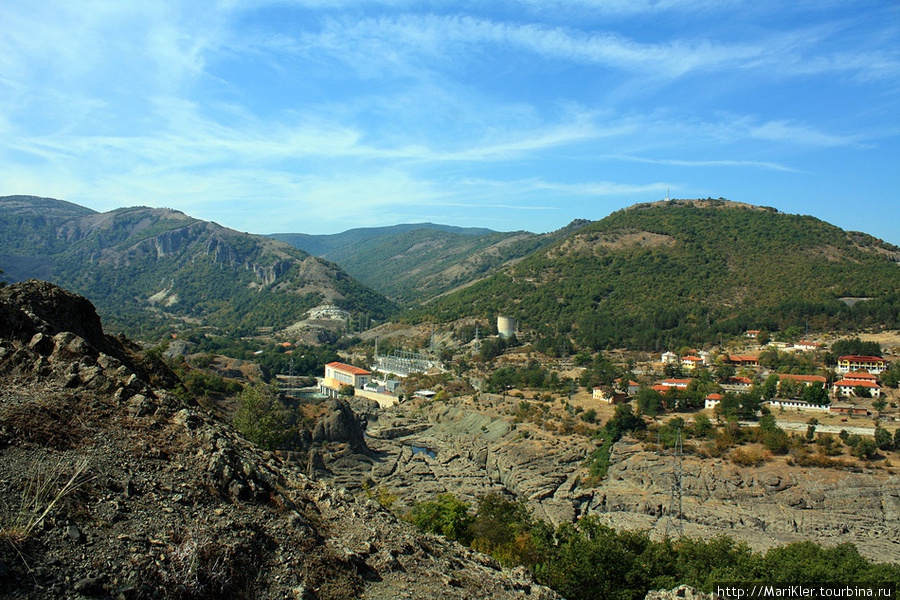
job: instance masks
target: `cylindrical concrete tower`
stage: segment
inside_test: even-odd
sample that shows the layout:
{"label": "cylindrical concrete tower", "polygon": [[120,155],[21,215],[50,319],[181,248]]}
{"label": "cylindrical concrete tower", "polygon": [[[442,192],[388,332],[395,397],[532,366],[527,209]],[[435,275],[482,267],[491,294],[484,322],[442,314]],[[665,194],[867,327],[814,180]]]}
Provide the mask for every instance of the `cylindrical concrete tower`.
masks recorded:
{"label": "cylindrical concrete tower", "polygon": [[503,338],[508,338],[515,335],[517,327],[516,319],[513,317],[498,316],[497,323],[498,335]]}

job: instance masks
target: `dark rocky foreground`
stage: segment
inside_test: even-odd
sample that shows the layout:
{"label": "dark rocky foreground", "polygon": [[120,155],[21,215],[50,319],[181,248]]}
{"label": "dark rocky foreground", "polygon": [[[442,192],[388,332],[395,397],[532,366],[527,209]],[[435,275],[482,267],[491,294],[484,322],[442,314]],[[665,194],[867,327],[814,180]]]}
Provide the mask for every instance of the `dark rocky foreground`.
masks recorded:
{"label": "dark rocky foreground", "polygon": [[[16,598],[252,598],[256,599],[427,598],[556,598],[556,593],[535,584],[526,571],[504,571],[494,560],[441,538],[421,534],[371,501],[361,501],[342,489],[309,479],[306,473],[274,454],[262,452],[244,440],[225,423],[170,392],[177,380],[168,369],[144,356],[134,344],[105,335],[93,307],[86,300],[46,283],[31,281],[0,290],[0,595]],[[71,481],[71,486],[60,499],[54,495]]]}

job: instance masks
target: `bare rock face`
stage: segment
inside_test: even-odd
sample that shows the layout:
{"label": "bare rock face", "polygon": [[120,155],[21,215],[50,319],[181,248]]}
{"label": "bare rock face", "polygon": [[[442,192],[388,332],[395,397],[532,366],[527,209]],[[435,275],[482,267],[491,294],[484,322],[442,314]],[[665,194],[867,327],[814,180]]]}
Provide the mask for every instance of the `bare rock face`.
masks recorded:
{"label": "bare rock face", "polygon": [[577,519],[579,506],[587,503],[592,493],[576,490],[581,467],[592,446],[583,439],[554,435],[526,425],[515,426],[506,419],[492,417],[466,407],[449,405],[438,402],[429,408],[426,422],[398,414],[386,415],[367,431],[369,444],[379,457],[370,471],[371,484],[385,487],[398,495],[400,505],[407,506],[426,500],[431,500],[438,494],[449,492],[472,503],[490,492],[526,500],[539,518],[556,525]]}
{"label": "bare rock face", "polygon": [[877,561],[894,560],[900,553],[900,477],[879,471],[796,467],[778,461],[750,469],[719,459],[704,459],[688,455],[682,457],[680,503],[673,493],[675,466],[674,457],[644,450],[642,444],[625,439],[614,445],[607,477],[595,487],[583,486],[584,461],[594,447],[583,438],[547,433],[522,423],[514,427],[510,417],[493,417],[467,406],[437,403],[424,410],[404,412],[403,406],[385,414],[368,431],[368,442],[378,458],[368,471],[368,480],[357,472],[357,479],[386,489],[398,496],[398,506],[409,506],[448,491],[471,503],[492,491],[527,501],[535,516],[555,525],[593,514],[615,529],[647,530],[657,537],[685,535],[702,539],[725,534],[760,550],[808,539],[826,545],[853,542],[866,557]]}
{"label": "bare rock face", "polygon": [[900,546],[895,542],[900,536],[900,477],[877,472],[855,472],[843,469],[805,468],[773,463],[750,469],[738,467],[726,461],[683,456],[681,468],[681,519],[672,493],[675,469],[674,458],[644,451],[639,444],[622,441],[615,446],[607,478],[597,491],[587,511],[602,516],[608,523],[620,528],[650,529],[660,535],[683,533],[697,537],[724,533],[745,541],[757,550],[801,540],[814,540],[823,544],[853,542],[864,555],[876,560],[900,556]]}
{"label": "bare rock face", "polygon": [[[136,349],[104,335],[90,304],[49,284],[30,282],[0,292],[0,595],[35,600],[90,597],[135,600],[155,598],[317,599],[480,598],[553,600],[558,595],[534,583],[525,573],[504,571],[495,561],[444,539],[423,534],[374,503],[305,476],[305,467],[254,447],[218,418],[170,394],[163,385],[173,375],[145,360]],[[338,405],[332,420],[322,426],[323,435],[355,438],[361,424]],[[27,496],[35,481],[52,481],[55,490],[71,480],[71,488],[54,504]]]}
{"label": "bare rock face", "polygon": [[[26,352],[35,353],[44,359],[33,361],[24,355],[10,361],[20,363],[13,370],[27,376],[29,371],[46,377],[53,373],[60,377],[60,369],[74,370],[82,383],[93,378],[99,370],[111,372],[116,370],[125,378],[133,376],[151,388],[172,389],[178,382],[177,377],[161,363],[147,358],[136,345],[123,338],[114,338],[105,334],[94,306],[86,299],[47,282],[31,280],[0,288],[0,338],[7,353],[12,351],[10,344],[19,343]],[[83,358],[87,360],[74,368],[75,358]]]}
{"label": "bare rock face", "polygon": [[318,419],[312,432],[312,442],[319,442],[329,441],[347,443],[356,452],[367,453],[368,449],[364,440],[364,429],[357,416],[350,407],[346,400],[332,400],[327,403],[327,413],[322,418]]}

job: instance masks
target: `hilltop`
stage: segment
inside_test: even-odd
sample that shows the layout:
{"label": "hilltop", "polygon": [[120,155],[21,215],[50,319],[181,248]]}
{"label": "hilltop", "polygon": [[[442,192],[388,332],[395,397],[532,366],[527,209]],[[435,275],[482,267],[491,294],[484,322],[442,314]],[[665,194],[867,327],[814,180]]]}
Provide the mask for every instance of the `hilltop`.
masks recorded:
{"label": "hilltop", "polygon": [[[446,296],[423,308],[418,318],[452,321],[464,316],[502,314],[518,317],[523,328],[535,331],[545,348],[559,348],[570,338],[577,346],[595,349],[614,347],[653,350],[717,341],[723,336],[738,335],[748,328],[776,330],[792,327],[819,329],[878,326],[895,329],[900,323],[900,249],[863,233],[847,232],[814,217],[786,214],[771,209],[712,199],[635,205],[591,224],[466,289]],[[847,297],[866,300],[853,303],[841,301]]]}
{"label": "hilltop", "polygon": [[389,301],[354,280],[335,264],[312,256],[287,244],[265,237],[243,233],[194,218],[176,210],[133,207],[102,213],[57,200],[24,196],[0,197],[0,264],[10,279],[40,278],[65,286],[93,300],[107,321],[120,330],[139,331],[139,327],[175,321],[213,326],[238,332],[251,332],[260,327],[282,328],[302,319],[309,309],[321,304],[333,304],[350,312],[382,319],[394,309]]}

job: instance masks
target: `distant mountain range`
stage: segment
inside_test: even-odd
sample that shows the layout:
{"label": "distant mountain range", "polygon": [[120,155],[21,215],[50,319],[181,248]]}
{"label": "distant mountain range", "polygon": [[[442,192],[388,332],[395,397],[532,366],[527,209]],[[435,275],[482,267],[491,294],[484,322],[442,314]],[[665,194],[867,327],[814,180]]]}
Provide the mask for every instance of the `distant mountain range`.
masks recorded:
{"label": "distant mountain range", "polygon": [[474,316],[491,321],[500,314],[516,317],[541,350],[553,353],[574,346],[598,349],[614,347],[655,350],[721,340],[750,328],[795,331],[900,326],[900,249],[866,234],[842,230],[818,219],[722,200],[680,200],[631,206],[596,222],[578,221],[552,234],[508,233],[425,224],[360,229],[324,236],[298,234],[250,235],[201,221],[171,209],[125,208],[103,213],[53,199],[15,196],[0,198],[0,265],[8,279],[42,278],[62,285],[93,300],[108,323],[130,333],[175,319],[246,333],[261,327],[283,328],[300,319],[316,304],[333,303],[359,316],[443,322]]}
{"label": "distant mountain range", "polygon": [[309,253],[338,263],[353,277],[391,299],[403,304],[422,302],[457,288],[463,287],[569,235],[590,221],[575,221],[565,228],[548,234],[538,234],[522,231],[504,233],[481,228],[464,228],[432,224],[407,224],[378,228],[360,228],[333,235],[318,235],[283,233],[269,236],[288,243]]}
{"label": "distant mountain range", "polygon": [[290,245],[266,237],[242,233],[168,209],[124,208],[102,213],[59,200],[26,196],[0,197],[0,266],[11,281],[35,278],[47,280],[77,292],[94,302],[104,319],[115,328],[132,332],[176,319],[197,324],[207,324],[237,332],[250,332],[259,327],[283,327],[303,318],[309,309],[321,303],[332,303],[353,312],[381,320],[394,310],[394,306],[379,294],[360,284],[335,264],[307,254]]}

